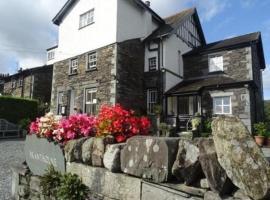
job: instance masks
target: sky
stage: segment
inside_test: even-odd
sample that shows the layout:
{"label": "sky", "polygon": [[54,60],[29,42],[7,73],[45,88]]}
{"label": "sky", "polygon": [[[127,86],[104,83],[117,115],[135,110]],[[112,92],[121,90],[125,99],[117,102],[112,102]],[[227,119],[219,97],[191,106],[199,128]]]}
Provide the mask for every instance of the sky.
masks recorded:
{"label": "sky", "polygon": [[[0,0],[0,73],[15,73],[20,67],[25,68],[29,68],[44,65],[46,58],[46,49],[57,44],[57,27],[51,21],[67,0],[29,0],[25,1],[19,0]],[[270,9],[270,0],[165,0],[151,0],[151,6],[160,16],[165,17],[173,14],[190,7],[196,7],[198,11],[207,42],[208,43],[240,35],[253,32],[261,31],[263,40],[265,58],[267,67],[263,73],[264,81],[264,93],[265,99],[270,99],[270,57],[269,53],[270,49],[270,15],[268,14]]]}

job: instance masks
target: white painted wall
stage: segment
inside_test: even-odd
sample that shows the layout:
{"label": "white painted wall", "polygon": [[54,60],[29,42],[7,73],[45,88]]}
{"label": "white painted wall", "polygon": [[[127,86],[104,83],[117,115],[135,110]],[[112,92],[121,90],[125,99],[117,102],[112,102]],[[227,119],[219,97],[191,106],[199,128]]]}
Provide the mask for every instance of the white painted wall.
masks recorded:
{"label": "white painted wall", "polygon": [[140,7],[132,0],[118,0],[117,13],[117,42],[121,42],[127,40],[135,38],[141,38],[143,39],[150,35],[158,26],[156,22],[152,20],[152,16],[150,12]]}
{"label": "white painted wall", "polygon": [[[172,71],[181,76],[183,76],[183,57],[178,55],[182,55],[191,50],[191,48],[189,47],[180,39],[174,34],[173,34],[163,40],[163,67]],[[165,79],[166,80],[165,87],[165,91],[169,90],[171,88],[181,81],[182,80],[178,77],[168,72],[166,72]]]}
{"label": "white painted wall", "polygon": [[[59,36],[58,49],[55,61],[58,61],[73,57],[86,52],[105,46],[116,42],[116,35],[117,13],[117,0],[80,0],[74,6],[66,16],[63,20],[59,27]],[[94,23],[86,27],[79,29],[79,21],[80,15],[92,9],[95,9],[94,14]]]}

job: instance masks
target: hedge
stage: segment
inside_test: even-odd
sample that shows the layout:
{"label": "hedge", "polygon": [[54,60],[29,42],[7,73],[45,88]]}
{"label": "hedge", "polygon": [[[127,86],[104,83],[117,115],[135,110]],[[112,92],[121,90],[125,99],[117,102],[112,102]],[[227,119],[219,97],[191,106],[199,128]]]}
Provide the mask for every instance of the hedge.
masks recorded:
{"label": "hedge", "polygon": [[18,123],[20,120],[28,118],[28,119],[32,120],[36,118],[38,113],[38,101],[34,100],[19,98],[7,96],[0,96],[0,118],[5,119],[9,121],[14,123]]}

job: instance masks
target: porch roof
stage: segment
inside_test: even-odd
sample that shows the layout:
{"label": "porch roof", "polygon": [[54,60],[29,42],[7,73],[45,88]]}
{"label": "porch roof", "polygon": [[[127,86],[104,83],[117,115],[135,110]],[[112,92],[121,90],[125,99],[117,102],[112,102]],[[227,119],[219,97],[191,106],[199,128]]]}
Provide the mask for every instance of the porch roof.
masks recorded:
{"label": "porch roof", "polygon": [[211,77],[195,79],[191,80],[185,80],[181,82],[174,87],[165,93],[167,95],[187,94],[196,94],[200,92],[200,90],[204,89],[205,88],[217,88],[217,89],[221,87],[235,85],[246,84],[250,82],[251,81],[240,82],[228,77],[222,76],[214,76],[216,77]]}

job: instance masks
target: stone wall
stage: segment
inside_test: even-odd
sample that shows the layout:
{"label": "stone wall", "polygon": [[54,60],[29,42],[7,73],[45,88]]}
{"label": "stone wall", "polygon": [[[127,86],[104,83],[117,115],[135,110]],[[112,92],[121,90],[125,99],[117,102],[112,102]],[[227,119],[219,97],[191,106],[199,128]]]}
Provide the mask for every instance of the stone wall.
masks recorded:
{"label": "stone wall", "polygon": [[[223,56],[224,71],[224,75],[228,76],[236,81],[246,81],[251,80],[253,79],[252,74],[251,47],[248,47],[244,48],[240,48],[232,50],[229,50],[217,52],[215,54]],[[210,53],[208,54],[201,54],[192,56],[188,56],[184,57],[184,78],[187,79],[192,78],[205,77],[209,75],[209,71],[208,56],[212,54]]]}
{"label": "stone wall", "polygon": [[144,46],[140,39],[134,39],[136,40],[131,40],[120,43],[117,46],[117,86],[116,91],[117,93],[116,98],[116,102],[122,105],[127,108],[136,110],[140,113],[145,112],[146,108],[145,96],[143,84],[144,82],[143,78],[144,72]]}
{"label": "stone wall", "polygon": [[[97,107],[104,103],[111,104],[109,103],[114,103],[115,94],[114,87],[115,89],[115,84],[113,76],[113,70],[115,71],[116,44],[113,44],[96,50],[97,56],[97,64],[95,69],[88,71],[86,70],[87,60],[87,56],[89,52],[81,55],[77,56],[79,65],[78,68],[78,73],[74,75],[69,75],[70,59],[65,60],[58,62],[54,64],[53,79],[53,84],[51,102],[51,111],[57,114],[57,97],[59,92],[64,92],[64,96],[68,99],[68,95],[69,91],[73,91],[75,98],[74,106],[78,109],[84,110],[84,97],[85,89],[92,88],[97,88]],[[64,106],[69,106],[67,99]],[[67,110],[67,114],[73,111]]]}

